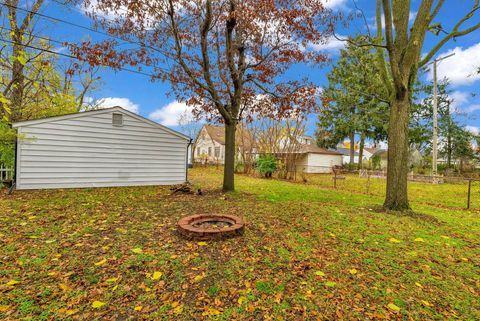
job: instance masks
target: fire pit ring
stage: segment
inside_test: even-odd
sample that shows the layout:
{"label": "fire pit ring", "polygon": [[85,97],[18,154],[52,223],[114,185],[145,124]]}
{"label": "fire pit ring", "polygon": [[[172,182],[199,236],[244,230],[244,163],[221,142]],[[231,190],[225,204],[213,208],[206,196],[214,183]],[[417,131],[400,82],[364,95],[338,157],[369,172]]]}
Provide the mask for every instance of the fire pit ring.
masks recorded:
{"label": "fire pit ring", "polygon": [[222,239],[242,235],[244,231],[244,223],[243,219],[235,215],[221,214],[198,214],[185,217],[177,222],[178,232],[184,237],[188,239],[208,240],[213,239]]}

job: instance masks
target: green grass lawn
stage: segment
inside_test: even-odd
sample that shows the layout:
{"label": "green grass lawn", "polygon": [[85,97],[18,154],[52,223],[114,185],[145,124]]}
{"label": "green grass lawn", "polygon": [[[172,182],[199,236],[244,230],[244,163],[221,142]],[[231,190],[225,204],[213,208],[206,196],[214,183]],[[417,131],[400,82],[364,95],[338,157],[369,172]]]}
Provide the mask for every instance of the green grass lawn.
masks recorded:
{"label": "green grass lawn", "polygon": [[[381,180],[372,182],[371,195],[365,195],[363,180],[349,176],[336,191],[329,187],[332,178],[312,177],[304,184],[237,176],[237,192],[225,195],[220,192],[221,171],[213,169],[195,169],[190,173],[194,186],[202,188],[204,195],[171,195],[169,187],[148,187],[17,192],[9,196],[0,191],[0,320],[50,320],[54,319],[115,320],[137,319],[156,320],[346,320],[354,319],[457,320],[480,320],[480,210],[463,211],[464,201],[456,193],[463,193],[466,186],[409,184],[414,214],[404,215],[379,211],[382,200]],[[175,233],[175,223],[183,215],[207,212],[243,215],[247,224],[245,236],[225,241],[202,243],[184,240]],[[331,180],[322,187],[321,180]]]}

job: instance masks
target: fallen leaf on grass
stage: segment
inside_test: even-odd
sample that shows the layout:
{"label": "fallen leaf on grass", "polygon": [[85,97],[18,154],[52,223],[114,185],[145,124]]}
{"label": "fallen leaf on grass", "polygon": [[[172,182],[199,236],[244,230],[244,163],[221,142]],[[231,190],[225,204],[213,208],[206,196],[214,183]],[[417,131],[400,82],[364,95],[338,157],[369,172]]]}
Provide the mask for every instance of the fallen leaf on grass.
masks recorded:
{"label": "fallen leaf on grass", "polygon": [[425,300],[421,300],[421,302],[424,306],[429,307],[433,306],[434,305],[429,302]]}
{"label": "fallen leaf on grass", "polygon": [[317,276],[325,276],[325,273],[321,271],[316,271],[315,274]]}
{"label": "fallen leaf on grass", "polygon": [[325,283],[325,286],[330,287],[335,287],[336,283],[337,282],[329,281]]}
{"label": "fallen leaf on grass", "polygon": [[220,311],[214,308],[209,307],[208,306],[202,314],[202,316],[216,316],[220,314]]}
{"label": "fallen leaf on grass", "polygon": [[106,303],[99,301],[93,301],[91,306],[94,308],[99,308],[103,307]]}
{"label": "fallen leaf on grass", "polygon": [[178,304],[178,301],[177,303],[176,301],[177,305],[175,306],[174,307],[172,303],[173,311],[176,314],[180,314],[184,311],[183,310],[184,305],[182,304]]}
{"label": "fallen leaf on grass", "polygon": [[246,303],[247,298],[245,296],[241,296],[237,301],[239,305],[242,305],[245,301]]}
{"label": "fallen leaf on grass", "polygon": [[135,309],[133,310],[138,311],[140,311],[144,308],[141,306],[137,306],[133,308]]}
{"label": "fallen leaf on grass", "polygon": [[353,268],[349,270],[349,273],[353,275],[357,274],[359,272],[354,268]]}
{"label": "fallen leaf on grass", "polygon": [[394,243],[401,243],[401,240],[399,240],[395,238],[391,238],[390,237],[389,242]]}
{"label": "fallen leaf on grass", "polygon": [[198,275],[194,277],[194,282],[198,282],[205,278],[205,274],[200,274],[202,275]]}
{"label": "fallen leaf on grass", "polygon": [[151,279],[154,280],[156,280],[160,279],[163,274],[162,272],[157,271],[156,270],[153,274]]}
{"label": "fallen leaf on grass", "polygon": [[5,284],[9,285],[7,286],[13,286],[21,282],[17,281],[18,280],[11,280]]}
{"label": "fallen leaf on grass", "polygon": [[399,307],[392,303],[389,303],[387,306],[389,309],[395,312],[399,312],[400,311],[400,307]]}
{"label": "fallen leaf on grass", "polygon": [[102,258],[102,260],[95,263],[94,264],[95,266],[99,266],[104,265],[107,261],[108,260],[104,258],[103,260]]}
{"label": "fallen leaf on grass", "polygon": [[135,248],[131,250],[132,252],[138,254],[142,254],[143,252],[144,251],[140,248]]}
{"label": "fallen leaf on grass", "polygon": [[117,277],[112,277],[114,278],[110,278],[105,281],[108,283],[113,283],[119,280],[118,279]]}
{"label": "fallen leaf on grass", "polygon": [[420,283],[416,282],[415,285],[420,288],[424,288],[423,287]]}
{"label": "fallen leaf on grass", "polygon": [[68,284],[63,283],[59,283],[58,285],[61,290],[66,291],[70,291],[71,289],[72,288],[67,285]]}
{"label": "fallen leaf on grass", "polygon": [[9,311],[12,307],[8,305],[0,305],[0,312],[5,312]]}
{"label": "fallen leaf on grass", "polygon": [[417,242],[424,242],[426,241],[422,238],[415,238],[414,241]]}
{"label": "fallen leaf on grass", "polygon": [[70,315],[68,316],[76,314],[79,310],[77,309],[70,309],[65,311],[66,315]]}

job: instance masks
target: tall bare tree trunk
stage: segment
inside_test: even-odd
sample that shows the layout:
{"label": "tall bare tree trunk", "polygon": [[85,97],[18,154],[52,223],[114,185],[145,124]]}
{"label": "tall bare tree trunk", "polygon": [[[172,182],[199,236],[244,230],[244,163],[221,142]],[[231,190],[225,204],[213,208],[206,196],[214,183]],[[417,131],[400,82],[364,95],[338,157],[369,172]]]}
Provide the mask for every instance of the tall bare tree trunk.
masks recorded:
{"label": "tall bare tree trunk", "polygon": [[407,193],[408,157],[408,131],[410,104],[408,92],[402,95],[396,96],[391,103],[390,116],[388,135],[388,146],[387,185],[386,198],[384,204],[385,207],[392,210],[404,210],[409,209],[409,205]]}
{"label": "tall bare tree trunk", "polygon": [[235,140],[235,136],[237,121],[231,121],[225,124],[225,151],[224,170],[223,191],[227,192],[234,190],[234,180],[235,158],[235,146],[236,148]]}
{"label": "tall bare tree trunk", "polygon": [[352,132],[350,135],[350,165],[354,165],[355,147],[355,132]]}
{"label": "tall bare tree trunk", "polygon": [[363,155],[365,140],[365,134],[363,131],[361,134],[359,148],[358,164],[358,168],[359,170],[362,169]]}

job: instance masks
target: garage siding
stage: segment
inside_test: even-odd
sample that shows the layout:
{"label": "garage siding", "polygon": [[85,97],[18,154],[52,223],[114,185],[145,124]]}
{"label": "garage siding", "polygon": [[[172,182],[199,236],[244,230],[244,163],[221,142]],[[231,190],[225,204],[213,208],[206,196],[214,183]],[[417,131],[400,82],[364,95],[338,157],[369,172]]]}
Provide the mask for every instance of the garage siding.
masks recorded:
{"label": "garage siding", "polygon": [[[18,127],[20,137],[17,152],[17,189],[71,188],[174,184],[186,182],[186,161],[188,140],[174,134],[147,120],[144,121],[127,113],[115,109],[104,113],[86,113],[78,117],[34,123]],[[113,126],[112,121],[112,113],[123,113],[123,126]]]}
{"label": "garage siding", "polygon": [[337,165],[338,166],[342,166],[342,155],[318,154],[309,153],[307,157],[307,165],[305,169],[305,173],[329,173],[332,171],[332,167]]}

